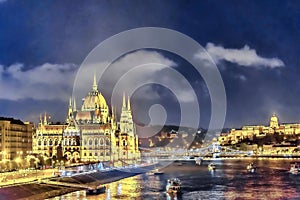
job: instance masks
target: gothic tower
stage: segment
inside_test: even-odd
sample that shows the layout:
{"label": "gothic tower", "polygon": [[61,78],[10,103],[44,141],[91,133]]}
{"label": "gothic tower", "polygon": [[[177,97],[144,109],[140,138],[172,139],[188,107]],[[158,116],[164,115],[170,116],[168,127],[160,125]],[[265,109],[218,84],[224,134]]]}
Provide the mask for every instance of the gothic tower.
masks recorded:
{"label": "gothic tower", "polygon": [[135,129],[134,125],[133,120],[130,103],[130,99],[128,96],[127,104],[126,106],[126,102],[125,93],[123,96],[123,101],[121,114],[120,123],[120,129],[121,133],[127,133],[132,136],[136,135],[135,134]]}

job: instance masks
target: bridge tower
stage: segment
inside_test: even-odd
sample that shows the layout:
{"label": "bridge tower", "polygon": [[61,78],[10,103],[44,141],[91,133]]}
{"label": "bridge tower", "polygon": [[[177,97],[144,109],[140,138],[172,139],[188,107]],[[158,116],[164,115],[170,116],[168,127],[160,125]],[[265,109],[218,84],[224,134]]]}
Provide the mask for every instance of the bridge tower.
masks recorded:
{"label": "bridge tower", "polygon": [[222,150],[218,143],[212,143],[212,153],[214,158],[215,158],[219,157]]}

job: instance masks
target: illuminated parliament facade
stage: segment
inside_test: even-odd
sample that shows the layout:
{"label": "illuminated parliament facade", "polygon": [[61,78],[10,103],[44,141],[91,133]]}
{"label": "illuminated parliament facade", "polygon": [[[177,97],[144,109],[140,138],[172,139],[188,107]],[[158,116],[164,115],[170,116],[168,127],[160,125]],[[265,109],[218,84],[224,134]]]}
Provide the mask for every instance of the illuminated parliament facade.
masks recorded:
{"label": "illuminated parliament facade", "polygon": [[140,160],[140,153],[138,147],[138,138],[132,116],[130,101],[129,96],[127,101],[124,94],[121,114],[119,123],[116,119],[116,111],[112,106],[111,113],[104,97],[98,90],[96,80],[96,76],[94,79],[92,89],[84,99],[81,109],[77,109],[75,100],[70,99],[67,119],[66,124],[62,125],[48,124],[46,115],[41,119],[34,137],[33,138],[33,152],[49,157],[57,156],[58,160],[61,156],[72,162],[91,162],[95,161],[108,162],[115,165],[132,164]]}

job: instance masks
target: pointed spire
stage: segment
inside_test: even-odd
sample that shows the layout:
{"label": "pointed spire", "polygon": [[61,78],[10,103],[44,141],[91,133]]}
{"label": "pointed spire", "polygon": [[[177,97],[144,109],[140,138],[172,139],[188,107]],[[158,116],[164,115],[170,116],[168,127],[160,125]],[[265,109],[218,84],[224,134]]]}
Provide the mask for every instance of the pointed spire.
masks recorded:
{"label": "pointed spire", "polygon": [[69,108],[73,107],[72,106],[72,97],[70,97],[69,100]]}
{"label": "pointed spire", "polygon": [[94,76],[93,85],[92,87],[94,91],[97,91],[97,80],[96,82],[97,78],[96,80],[96,75],[94,72]]}
{"label": "pointed spire", "polygon": [[72,98],[71,96],[69,100],[69,104],[68,115],[66,121],[68,123],[70,123],[70,118],[71,118],[73,113],[72,102]]}
{"label": "pointed spire", "polygon": [[125,93],[123,93],[123,101],[122,110],[125,109],[126,109],[126,104]]}
{"label": "pointed spire", "polygon": [[127,108],[130,112],[131,109],[130,102],[130,96],[128,96],[128,103]]}
{"label": "pointed spire", "polygon": [[44,118],[44,125],[45,125],[49,124],[47,122],[47,116],[45,111]]}
{"label": "pointed spire", "polygon": [[76,99],[74,97],[73,102],[73,110],[74,112],[77,111],[76,104]]}
{"label": "pointed spire", "polygon": [[40,123],[42,126],[43,123],[41,113],[40,116]]}

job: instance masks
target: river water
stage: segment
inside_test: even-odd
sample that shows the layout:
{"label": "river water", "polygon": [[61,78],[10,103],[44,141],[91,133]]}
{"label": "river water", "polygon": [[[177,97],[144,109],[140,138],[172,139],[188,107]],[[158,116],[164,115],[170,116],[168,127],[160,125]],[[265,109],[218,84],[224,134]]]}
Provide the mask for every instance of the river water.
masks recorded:
{"label": "river water", "polygon": [[[290,164],[296,160],[253,159],[255,160],[244,159],[216,160],[212,162],[216,164],[216,171],[212,172],[207,170],[207,165],[212,161],[205,161],[202,166],[197,166],[193,163],[180,165],[174,163],[163,169],[164,175],[158,175],[144,174],[124,179],[107,185],[106,193],[97,195],[86,195],[84,191],[80,191],[53,198],[54,200],[65,199],[82,199],[86,200],[107,199],[189,199],[193,200],[200,199],[287,199],[300,199],[300,175],[293,175],[288,173]],[[182,194],[179,196],[169,196],[165,191],[166,180],[173,177],[178,177],[182,182]],[[256,173],[250,174],[246,173],[246,165],[253,161],[258,168]]]}

